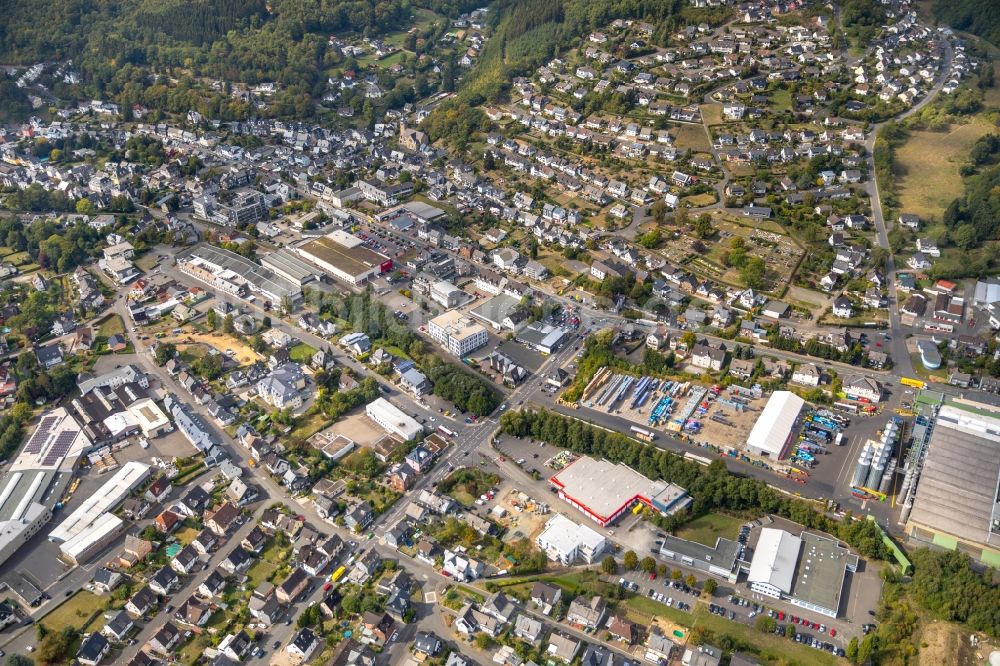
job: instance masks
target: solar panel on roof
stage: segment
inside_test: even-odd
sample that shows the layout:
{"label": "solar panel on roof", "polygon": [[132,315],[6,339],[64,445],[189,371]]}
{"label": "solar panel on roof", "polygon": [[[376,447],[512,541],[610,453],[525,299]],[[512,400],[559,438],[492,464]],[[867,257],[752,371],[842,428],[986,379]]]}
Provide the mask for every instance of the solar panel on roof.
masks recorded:
{"label": "solar panel on roof", "polygon": [[50,434],[52,425],[58,420],[57,417],[47,416],[42,418],[35,433],[29,441],[25,448],[25,452],[35,454],[40,452],[42,446]]}

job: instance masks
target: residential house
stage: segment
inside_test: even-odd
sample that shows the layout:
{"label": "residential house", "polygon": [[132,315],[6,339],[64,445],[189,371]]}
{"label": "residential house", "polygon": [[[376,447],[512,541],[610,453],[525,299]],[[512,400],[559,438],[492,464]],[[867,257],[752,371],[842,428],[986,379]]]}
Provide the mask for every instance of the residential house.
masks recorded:
{"label": "residential house", "polygon": [[549,615],[554,607],[561,599],[561,588],[537,580],[533,585],[530,594],[530,599],[544,615]]}
{"label": "residential house", "polygon": [[307,627],[300,630],[286,647],[286,651],[293,657],[303,662],[308,661],[319,647],[321,644],[319,639],[312,630]]}
{"label": "residential house", "polygon": [[149,581],[149,588],[157,594],[164,596],[170,595],[180,587],[180,580],[176,572],[168,566],[163,566],[152,577]]}
{"label": "residential house", "polygon": [[551,658],[559,660],[567,664],[571,663],[580,649],[580,641],[568,635],[557,632],[552,632],[549,637],[546,652]]}
{"label": "residential house", "polygon": [[595,596],[588,600],[578,597],[571,602],[567,612],[566,620],[571,623],[592,629],[596,629],[601,625],[606,612],[606,603],[601,596]]}
{"label": "residential house", "polygon": [[85,666],[97,666],[107,655],[110,650],[110,645],[107,639],[100,633],[95,632],[86,636],[81,643],[76,656],[76,661]]}

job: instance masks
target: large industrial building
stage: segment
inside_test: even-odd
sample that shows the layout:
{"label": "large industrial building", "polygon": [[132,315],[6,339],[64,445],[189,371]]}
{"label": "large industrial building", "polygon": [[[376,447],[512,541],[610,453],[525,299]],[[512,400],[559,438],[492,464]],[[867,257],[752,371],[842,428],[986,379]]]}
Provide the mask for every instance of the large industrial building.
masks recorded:
{"label": "large industrial building", "polygon": [[832,538],[803,531],[798,537],[781,529],[763,528],[755,546],[747,582],[755,592],[780,599],[785,599],[797,606],[834,618],[838,616],[847,573],[856,571],[859,558]]}
{"label": "large industrial building", "polygon": [[961,399],[947,399],[930,428],[923,465],[912,482],[917,484],[911,511],[905,516],[907,533],[912,540],[966,553],[987,565],[1000,567],[1000,438],[1000,407]]}
{"label": "large industrial building", "polygon": [[653,481],[625,465],[612,463],[606,460],[582,457],[549,478],[561,498],[580,510],[602,527],[608,525],[639,502],[665,515],[673,513],[687,507],[692,501],[684,489],[661,480]]}
{"label": "large industrial building", "polygon": [[133,461],[125,464],[96,492],[84,500],[82,504],[59,524],[49,535],[49,540],[60,544],[61,553],[73,562],[80,563],[97,554],[121,534],[124,528],[124,522],[110,512],[129,496],[131,492],[149,476],[151,467],[147,464]]}
{"label": "large industrial building", "polygon": [[427,328],[429,336],[456,356],[462,357],[486,345],[488,341],[488,334],[486,328],[458,310],[453,310],[444,313],[430,320]]}
{"label": "large industrial building", "polygon": [[548,559],[568,566],[579,560],[589,564],[595,562],[607,547],[607,540],[603,535],[584,525],[579,524],[560,514],[556,514],[547,523],[544,529],[535,540],[538,548],[546,553]]}
{"label": "large industrial building", "polygon": [[366,414],[378,425],[391,434],[395,435],[406,441],[414,439],[423,432],[422,426],[414,419],[384,398],[379,397],[366,406]]}
{"label": "large industrial building", "polygon": [[390,258],[364,246],[363,241],[355,236],[342,230],[337,230],[329,234],[309,241],[293,249],[304,259],[321,268],[340,280],[355,286],[359,286],[384,273],[392,270],[393,264]]}
{"label": "large industrial building", "polygon": [[790,391],[775,391],[762,411],[746,441],[747,450],[754,455],[765,456],[778,460],[786,456],[794,437],[800,414],[805,403],[803,399]]}
{"label": "large industrial building", "polygon": [[78,422],[64,408],[58,408],[43,415],[21,451],[0,482],[0,563],[7,560],[51,519],[53,507],[60,501],[71,479],[79,457],[91,447],[91,443]]}
{"label": "large industrial building", "polygon": [[316,279],[318,271],[300,258],[297,254],[286,248],[281,248],[261,258],[261,265],[288,281],[302,286]]}
{"label": "large industrial building", "polygon": [[241,297],[259,295],[277,305],[286,297],[294,302],[301,299],[301,285],[279,276],[271,270],[233,252],[205,243],[201,243],[185,254],[177,258],[177,265],[184,272],[207,284],[228,294]]}

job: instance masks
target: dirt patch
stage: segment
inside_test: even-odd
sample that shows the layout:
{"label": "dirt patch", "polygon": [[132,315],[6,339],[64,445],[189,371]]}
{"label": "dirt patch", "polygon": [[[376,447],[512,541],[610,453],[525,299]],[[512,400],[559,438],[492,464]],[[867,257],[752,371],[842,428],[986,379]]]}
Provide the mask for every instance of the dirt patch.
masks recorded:
{"label": "dirt patch", "polygon": [[324,431],[345,436],[351,440],[359,447],[370,446],[384,437],[385,434],[363,411],[346,416]]}
{"label": "dirt patch", "polygon": [[980,643],[975,647],[971,646],[969,633],[952,624],[938,621],[930,621],[924,625],[920,639],[919,666],[935,666],[946,663],[958,666],[974,666],[985,663],[992,649],[996,649],[996,645]]}
{"label": "dirt patch", "polygon": [[204,345],[215,349],[222,353],[232,349],[233,354],[231,358],[241,365],[248,365],[264,358],[239,339],[222,333],[202,333],[185,331],[178,335],[168,335],[162,338],[160,342],[172,342],[181,350],[188,346],[195,345]]}
{"label": "dirt patch", "polygon": [[543,530],[545,525],[551,517],[548,506],[542,502],[536,500],[520,490],[511,489],[499,504],[508,511],[500,521],[508,530],[508,536],[513,540],[524,538],[534,541],[535,537]]}

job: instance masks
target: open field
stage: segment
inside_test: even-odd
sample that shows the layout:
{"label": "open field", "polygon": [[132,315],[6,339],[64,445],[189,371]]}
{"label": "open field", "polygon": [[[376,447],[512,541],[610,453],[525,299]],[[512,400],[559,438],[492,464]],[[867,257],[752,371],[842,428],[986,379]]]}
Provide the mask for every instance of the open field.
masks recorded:
{"label": "open field", "polygon": [[920,649],[917,663],[921,666],[930,666],[947,663],[963,666],[974,666],[985,663],[992,650],[998,649],[997,641],[988,642],[985,637],[980,636],[983,642],[974,649],[969,643],[969,632],[952,623],[936,621],[924,622],[920,632]]}
{"label": "open field", "polygon": [[669,128],[670,133],[675,135],[675,144],[678,150],[681,151],[690,149],[695,152],[710,152],[711,146],[705,128],[701,125],[695,125],[686,124],[674,126]]}
{"label": "open field", "polygon": [[723,123],[722,114],[722,105],[717,103],[705,104],[700,105],[702,115],[705,125],[709,126],[721,124]]}
{"label": "open field", "polygon": [[101,320],[96,334],[99,337],[108,338],[116,334],[125,334],[125,324],[119,315],[111,315]]}
{"label": "open field", "polygon": [[144,272],[150,271],[156,264],[158,260],[158,253],[151,251],[146,253],[142,256],[135,260],[135,264],[138,269]]}
{"label": "open field", "polygon": [[714,547],[716,541],[719,537],[735,540],[738,536],[740,527],[745,521],[738,518],[716,513],[712,513],[696,518],[685,525],[676,532],[677,537]]}
{"label": "open field", "polygon": [[913,131],[904,144],[896,150],[896,160],[903,174],[897,181],[901,207],[904,212],[915,213],[925,220],[934,217],[939,219],[946,207],[957,197],[963,194],[963,185],[959,170],[967,160],[970,147],[978,139],[991,131],[990,124],[977,118],[966,124],[952,126],[947,132]]}
{"label": "open field", "polygon": [[693,207],[702,207],[711,205],[716,202],[716,198],[714,194],[710,192],[694,195],[684,198],[684,202],[689,204]]}
{"label": "open field", "polygon": [[103,617],[99,616],[86,627],[82,624],[91,618],[92,614],[103,608],[106,600],[82,589],[43,617],[41,622],[47,629],[58,632],[67,627],[74,627],[79,630],[87,628],[92,630],[96,623],[98,627],[103,625]]}

